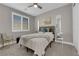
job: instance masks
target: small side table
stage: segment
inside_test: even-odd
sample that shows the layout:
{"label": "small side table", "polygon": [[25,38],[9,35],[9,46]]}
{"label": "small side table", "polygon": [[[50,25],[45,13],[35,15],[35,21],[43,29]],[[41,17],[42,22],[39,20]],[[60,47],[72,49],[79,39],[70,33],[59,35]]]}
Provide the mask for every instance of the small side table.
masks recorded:
{"label": "small side table", "polygon": [[62,45],[63,43],[63,38],[56,38],[60,41],[62,41]]}

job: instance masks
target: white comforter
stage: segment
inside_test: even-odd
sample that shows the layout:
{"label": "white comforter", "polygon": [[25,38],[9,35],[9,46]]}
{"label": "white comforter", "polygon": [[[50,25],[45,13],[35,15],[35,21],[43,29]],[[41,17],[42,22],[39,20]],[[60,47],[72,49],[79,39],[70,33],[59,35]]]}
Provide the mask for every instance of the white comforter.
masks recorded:
{"label": "white comforter", "polygon": [[44,55],[45,53],[45,49],[48,44],[52,41],[53,41],[53,37],[54,37],[52,33],[48,32],[46,33],[37,33],[26,35],[21,36],[20,43],[20,44],[29,48],[33,50],[34,50],[34,54],[36,54],[40,56],[40,55]]}

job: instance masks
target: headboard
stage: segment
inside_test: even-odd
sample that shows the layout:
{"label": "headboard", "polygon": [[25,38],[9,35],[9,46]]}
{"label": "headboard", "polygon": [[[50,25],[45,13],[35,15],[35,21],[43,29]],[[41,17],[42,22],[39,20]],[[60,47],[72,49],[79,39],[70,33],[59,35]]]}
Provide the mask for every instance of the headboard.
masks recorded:
{"label": "headboard", "polygon": [[42,27],[39,27],[39,31],[44,32],[53,32],[51,33],[55,34],[55,26],[46,26]]}

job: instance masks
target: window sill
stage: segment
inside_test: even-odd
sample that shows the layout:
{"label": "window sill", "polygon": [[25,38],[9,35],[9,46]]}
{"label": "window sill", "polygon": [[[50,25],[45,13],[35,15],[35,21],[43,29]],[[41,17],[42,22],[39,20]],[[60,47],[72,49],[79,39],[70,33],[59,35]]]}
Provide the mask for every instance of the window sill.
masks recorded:
{"label": "window sill", "polygon": [[23,31],[19,30],[14,30],[11,32],[20,32],[29,31],[31,30],[21,30]]}

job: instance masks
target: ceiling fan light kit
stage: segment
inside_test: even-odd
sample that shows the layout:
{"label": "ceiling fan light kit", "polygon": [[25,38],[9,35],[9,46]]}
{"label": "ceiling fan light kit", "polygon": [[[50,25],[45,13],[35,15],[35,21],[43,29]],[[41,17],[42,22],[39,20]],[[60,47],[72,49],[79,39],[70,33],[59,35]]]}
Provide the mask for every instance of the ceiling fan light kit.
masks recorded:
{"label": "ceiling fan light kit", "polygon": [[35,5],[33,6],[36,8],[39,6]]}
{"label": "ceiling fan light kit", "polygon": [[32,7],[41,9],[43,8],[39,5],[37,4],[39,3],[32,3],[34,4],[27,7],[30,8]]}

